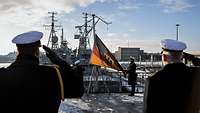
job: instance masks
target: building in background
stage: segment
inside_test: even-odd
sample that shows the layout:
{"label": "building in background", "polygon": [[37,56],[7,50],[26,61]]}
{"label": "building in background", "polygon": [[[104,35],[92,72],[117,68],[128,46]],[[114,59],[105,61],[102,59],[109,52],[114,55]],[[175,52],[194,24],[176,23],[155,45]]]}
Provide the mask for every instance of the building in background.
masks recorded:
{"label": "building in background", "polygon": [[161,54],[159,53],[145,53],[144,50],[142,50],[139,48],[121,47],[118,47],[118,48],[117,52],[116,50],[114,54],[117,60],[120,61],[130,61],[130,56],[134,57],[136,62],[140,61],[144,62],[157,61],[161,61]]}
{"label": "building in background", "polygon": [[142,50],[139,49],[141,48],[136,48],[122,47],[118,47],[118,49],[115,53],[115,56],[118,61],[129,61],[130,60],[130,56],[134,57],[135,59],[135,61],[139,61],[141,55],[143,55],[144,51]]}

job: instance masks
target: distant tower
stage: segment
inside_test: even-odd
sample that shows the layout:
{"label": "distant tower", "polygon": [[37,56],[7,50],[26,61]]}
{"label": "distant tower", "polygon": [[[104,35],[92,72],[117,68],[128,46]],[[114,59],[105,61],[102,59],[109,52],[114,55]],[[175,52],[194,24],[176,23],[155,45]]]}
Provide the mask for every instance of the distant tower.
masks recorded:
{"label": "distant tower", "polygon": [[[51,28],[49,37],[47,45],[49,47],[52,49],[57,49],[58,47],[58,36],[57,38],[55,27],[61,27],[59,26],[55,26],[55,20],[56,22],[55,17],[55,15],[58,13],[54,12],[49,12],[47,13],[52,15],[50,16],[51,18],[51,25],[45,25],[45,27],[50,27]],[[51,42],[51,46],[50,44]]]}

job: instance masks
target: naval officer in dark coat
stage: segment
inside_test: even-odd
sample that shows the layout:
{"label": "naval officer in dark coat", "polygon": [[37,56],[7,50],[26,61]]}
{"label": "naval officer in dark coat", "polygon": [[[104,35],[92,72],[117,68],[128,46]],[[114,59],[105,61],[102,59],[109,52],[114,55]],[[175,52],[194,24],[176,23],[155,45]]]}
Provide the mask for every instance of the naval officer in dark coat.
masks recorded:
{"label": "naval officer in dark coat", "polygon": [[162,51],[162,59],[164,66],[164,68],[156,73],[152,76],[148,78],[147,79],[145,86],[144,103],[144,113],[185,113],[190,93],[191,87],[191,81],[193,73],[192,69],[186,66],[182,61],[183,50],[186,49],[186,44],[176,40],[166,39],[161,41]]}
{"label": "naval officer in dark coat", "polygon": [[135,62],[134,61],[134,57],[131,56],[130,59],[131,60],[129,66],[127,70],[128,74],[128,84],[131,85],[131,94],[130,92],[129,96],[134,96],[135,94],[135,88],[137,79],[136,66]]}
{"label": "naval officer in dark coat", "polygon": [[17,46],[18,54],[16,59],[11,65],[6,68],[0,69],[0,112],[11,113],[15,112],[20,113],[58,113],[59,108],[61,101],[65,98],[75,98],[83,96],[83,92],[79,92],[77,85],[81,85],[76,81],[76,79],[73,75],[73,71],[69,64],[65,62],[60,60],[57,57],[56,61],[61,63],[61,66],[58,68],[46,66],[39,65],[39,47],[41,47],[40,39],[43,37],[43,33],[38,31],[29,31],[31,32],[26,32],[16,36],[12,41]]}

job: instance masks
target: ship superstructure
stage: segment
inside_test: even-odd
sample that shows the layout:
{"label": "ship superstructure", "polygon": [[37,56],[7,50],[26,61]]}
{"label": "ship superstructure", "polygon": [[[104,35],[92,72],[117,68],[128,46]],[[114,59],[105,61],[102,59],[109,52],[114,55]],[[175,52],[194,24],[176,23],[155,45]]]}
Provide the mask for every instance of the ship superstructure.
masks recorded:
{"label": "ship superstructure", "polygon": [[[56,21],[55,16],[58,13],[54,12],[48,12],[51,16],[50,15],[51,20],[51,24],[49,25],[43,25],[47,28],[50,28],[50,32],[48,40],[47,46],[53,50],[54,51],[55,51],[58,56],[64,60],[71,64],[73,63],[75,58],[75,54],[72,49],[68,47],[68,42],[64,37],[64,31],[61,25],[57,25],[55,24],[57,20]],[[61,34],[60,39],[57,34],[58,30],[61,30]],[[60,44],[59,42],[60,40]]]}

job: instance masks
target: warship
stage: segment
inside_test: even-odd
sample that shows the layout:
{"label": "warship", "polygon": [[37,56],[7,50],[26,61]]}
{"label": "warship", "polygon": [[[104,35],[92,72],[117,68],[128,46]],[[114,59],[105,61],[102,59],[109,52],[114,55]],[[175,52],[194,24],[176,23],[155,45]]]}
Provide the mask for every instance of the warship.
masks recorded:
{"label": "warship", "polygon": [[[55,25],[56,20],[55,19],[56,12],[49,12],[51,19],[51,24],[49,25],[45,25],[45,27],[49,27],[50,29],[50,34],[49,34],[47,46],[53,50],[59,57],[67,62],[73,66],[73,65],[76,61],[80,61],[79,65],[80,65],[85,69],[84,74],[84,85],[86,93],[105,93],[129,91],[130,87],[128,86],[127,79],[123,72],[104,67],[93,65],[89,62],[92,52],[92,50],[90,46],[89,38],[92,38],[91,36],[95,37],[96,33],[97,34],[95,29],[98,22],[100,21],[107,25],[111,24],[111,22],[107,22],[102,18],[94,14],[86,13],[82,13],[84,17],[84,23],[81,25],[74,26],[78,31],[79,32],[74,35],[74,39],[79,41],[79,43],[77,49],[72,49],[68,47],[68,42],[65,38],[64,40],[64,35],[63,28],[61,28],[61,34],[60,38],[58,37],[56,27],[60,27],[62,26]],[[137,86],[136,90],[140,92],[143,92],[144,84],[142,84],[145,78],[148,76],[149,72],[145,71],[138,71],[139,77]],[[40,63],[43,64],[49,64],[51,63],[45,55],[45,53],[42,53],[40,57]],[[125,70],[128,67],[124,67]],[[117,59],[116,62],[118,63]]]}

